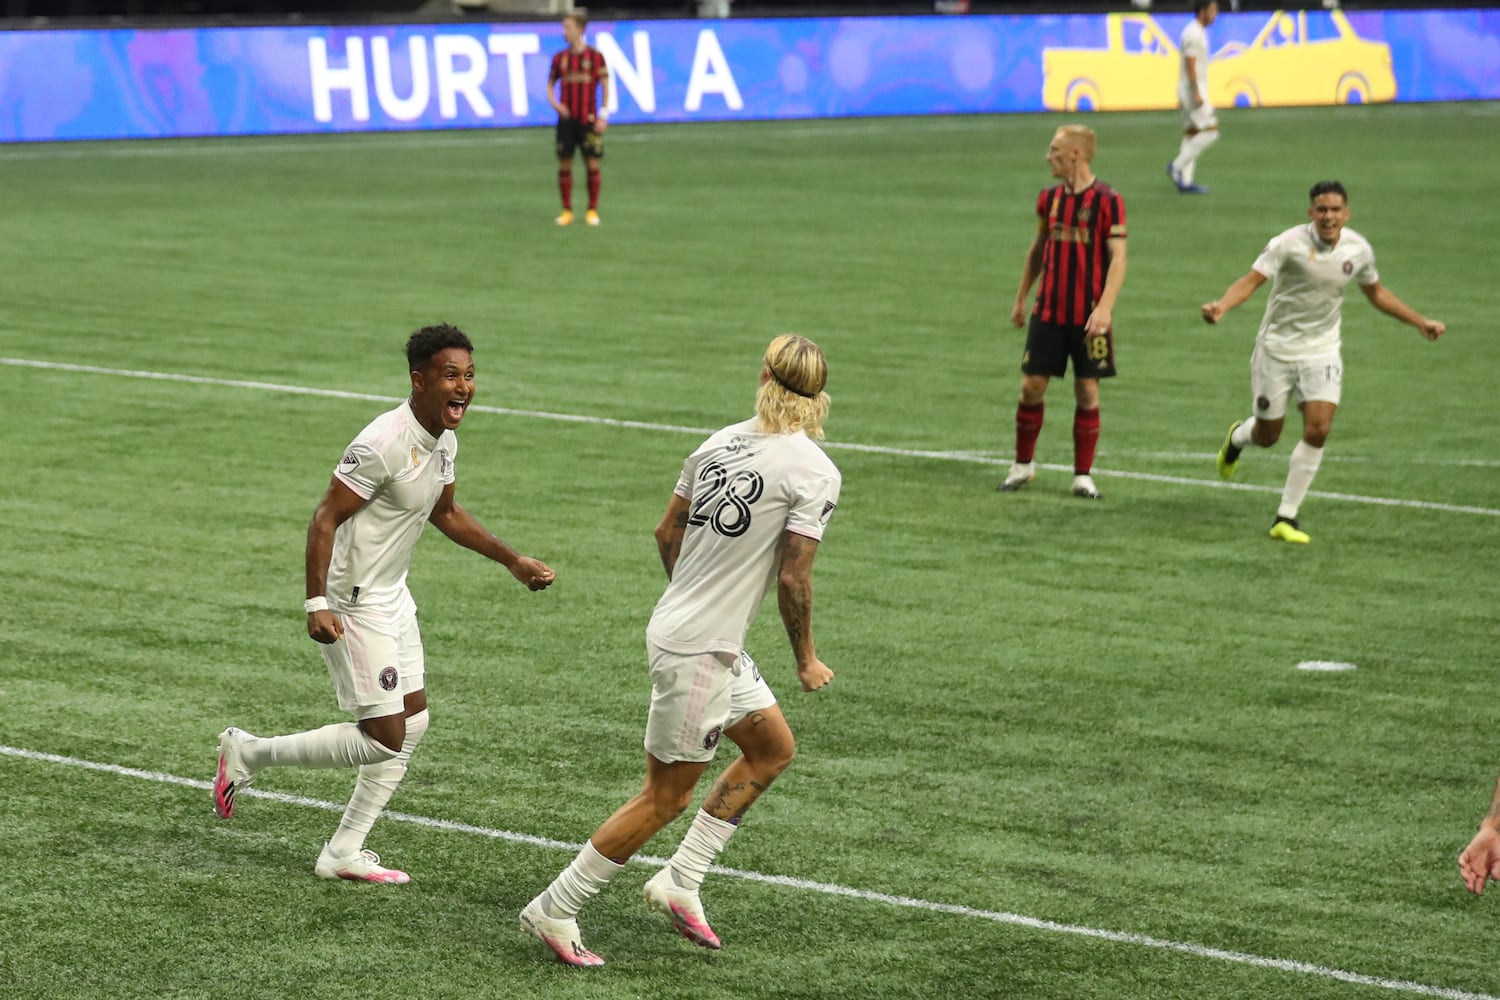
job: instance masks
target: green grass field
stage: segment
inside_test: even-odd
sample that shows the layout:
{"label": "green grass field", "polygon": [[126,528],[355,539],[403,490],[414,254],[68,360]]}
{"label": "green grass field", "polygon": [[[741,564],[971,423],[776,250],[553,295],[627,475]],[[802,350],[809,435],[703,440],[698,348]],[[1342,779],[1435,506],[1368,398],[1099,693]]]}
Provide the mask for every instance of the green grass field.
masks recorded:
{"label": "green grass field", "polygon": [[[1453,863],[1486,805],[1500,758],[1494,727],[1498,444],[1488,296],[1500,200],[1491,175],[1500,140],[1494,106],[1233,112],[1199,170],[1211,197],[1180,198],[1162,173],[1177,144],[1175,113],[1101,117],[1097,173],[1126,194],[1130,273],[1115,320],[1121,377],[1104,385],[1097,505],[1069,498],[1071,386],[1053,386],[1035,483],[1015,496],[993,492],[1011,454],[1021,335],[1006,323],[1055,117],[630,127],[610,131],[601,228],[557,230],[549,136],[537,131],[0,148],[0,388],[7,417],[0,508],[0,990],[7,998],[674,997],[1483,997],[1500,994],[1492,947],[1500,898],[1465,894]],[[838,681],[816,697],[799,693],[773,601],[750,642],[799,736],[800,758],[750,816],[703,895],[726,949],[710,955],[677,938],[638,899],[651,864],[635,864],[582,917],[586,941],[610,963],[594,975],[564,968],[516,929],[515,914],[640,780],[647,685],[641,632],[664,581],[651,535],[683,458],[705,431],[748,416],[760,350],[787,328],[818,339],[831,359],[829,450],[844,472],[842,505],[818,560],[816,635]],[[321,882],[310,871],[353,781],[349,772],[269,771],[231,823],[213,817],[206,788],[221,727],[285,733],[341,719],[300,610],[304,526],[347,440],[408,387],[400,347],[413,327],[446,319],[478,342],[479,401],[462,426],[458,498],[500,535],[559,570],[552,590],[530,595],[498,568],[429,532],[410,580],[423,613],[434,726],[371,846],[415,877],[401,890]],[[1248,359],[1265,293],[1213,329],[1196,310],[1247,269],[1268,237],[1303,218],[1310,183],[1340,177],[1389,288],[1450,327],[1434,345],[1351,296],[1345,314],[1345,400],[1303,520],[1315,540],[1305,549],[1267,540],[1292,441],[1246,456],[1238,489],[1217,482],[1212,453],[1249,404]],[[658,859],[675,849],[684,819],[648,845]],[[1352,673],[1301,672],[1307,660],[1350,661]]]}

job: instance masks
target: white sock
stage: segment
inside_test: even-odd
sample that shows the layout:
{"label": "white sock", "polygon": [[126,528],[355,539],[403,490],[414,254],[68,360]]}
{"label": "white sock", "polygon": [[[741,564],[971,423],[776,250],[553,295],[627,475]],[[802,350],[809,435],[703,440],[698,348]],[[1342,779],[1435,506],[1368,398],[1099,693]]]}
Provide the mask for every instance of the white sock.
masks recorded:
{"label": "white sock", "polygon": [[1278,512],[1279,517],[1295,519],[1301,503],[1309,490],[1322,459],[1323,450],[1300,439],[1291,453],[1287,478]]}
{"label": "white sock", "polygon": [[1178,170],[1184,184],[1192,184],[1195,173],[1196,163],[1200,155],[1219,138],[1219,131],[1215,129],[1200,132],[1193,136],[1187,138],[1184,143],[1186,155],[1183,166]]}
{"label": "white sock", "polygon": [[1241,423],[1230,435],[1230,442],[1233,447],[1241,449],[1249,447],[1253,444],[1253,434],[1256,423],[1255,417],[1250,417]]}
{"label": "white sock", "polygon": [[424,710],[406,718],[406,729],[401,752],[390,760],[364,765],[359,768],[356,784],[338,828],[328,843],[329,852],[335,857],[346,858],[362,851],[366,837],[390,800],[407,771],[409,760],[427,730],[430,719],[429,711]]}
{"label": "white sock", "polygon": [[625,867],[602,856],[589,840],[580,852],[565,870],[558,875],[540,897],[545,914],[555,919],[573,919],[586,902],[600,892]]}
{"label": "white sock", "polygon": [[674,883],[679,887],[694,891],[698,890],[709,868],[727,845],[738,826],[712,816],[700,808],[676,852],[672,856],[668,869]]}
{"label": "white sock", "polygon": [[1180,176],[1185,168],[1191,161],[1192,152],[1190,144],[1193,136],[1184,135],[1181,141],[1178,155],[1172,162],[1172,166],[1175,172]]}
{"label": "white sock", "polygon": [[252,772],[271,766],[294,766],[309,768],[351,767],[388,761],[397,756],[397,752],[368,737],[355,723],[346,722],[325,726],[319,729],[290,735],[246,740],[242,750],[243,762]]}

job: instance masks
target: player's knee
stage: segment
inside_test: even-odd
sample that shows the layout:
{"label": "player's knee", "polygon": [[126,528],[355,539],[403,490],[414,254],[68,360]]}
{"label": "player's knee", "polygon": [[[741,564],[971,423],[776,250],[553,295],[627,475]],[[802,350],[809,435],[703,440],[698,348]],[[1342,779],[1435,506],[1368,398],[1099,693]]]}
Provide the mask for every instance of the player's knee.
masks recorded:
{"label": "player's knee", "polygon": [[1309,427],[1304,430],[1303,441],[1309,445],[1316,448],[1322,448],[1325,444],[1330,431],[1329,427]]}
{"label": "player's knee", "polygon": [[1280,426],[1269,426],[1265,422],[1257,421],[1252,434],[1252,440],[1259,447],[1266,448],[1276,444],[1279,439],[1281,431]]}
{"label": "player's knee", "polygon": [[795,758],[796,754],[795,742],[789,731],[783,740],[778,741],[767,749],[768,751],[754,762],[764,781],[768,781],[779,775],[789,767]]}
{"label": "player's knee", "polygon": [[358,724],[362,733],[377,751],[387,755],[387,759],[394,757],[400,753],[403,747],[406,730],[405,718],[402,714],[363,720]]}
{"label": "player's knee", "polygon": [[425,708],[420,711],[406,716],[404,732],[404,742],[415,744],[424,736],[430,726],[430,711]]}
{"label": "player's knee", "polygon": [[664,825],[673,821],[685,811],[692,801],[693,787],[678,790],[661,788],[648,789],[648,797],[655,817]]}

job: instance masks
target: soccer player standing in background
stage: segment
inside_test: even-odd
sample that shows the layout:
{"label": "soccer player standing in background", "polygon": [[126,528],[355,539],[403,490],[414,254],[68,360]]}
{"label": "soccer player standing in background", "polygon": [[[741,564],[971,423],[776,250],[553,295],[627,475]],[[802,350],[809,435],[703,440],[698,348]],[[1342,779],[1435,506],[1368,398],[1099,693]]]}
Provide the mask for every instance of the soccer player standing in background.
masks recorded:
{"label": "soccer player standing in background", "polygon": [[1196,162],[1199,156],[1220,137],[1214,109],[1208,98],[1209,47],[1206,29],[1213,23],[1219,12],[1218,0],[1194,0],[1194,18],[1185,27],[1180,39],[1181,68],[1177,94],[1184,132],[1178,155],[1167,167],[1167,171],[1180,193],[1205,194],[1209,189],[1194,182]]}
{"label": "soccer player standing in background", "polygon": [[1345,288],[1353,280],[1376,309],[1415,327],[1427,340],[1436,341],[1445,331],[1445,324],[1416,312],[1380,283],[1372,247],[1359,233],[1345,227],[1350,215],[1346,190],[1337,180],[1318,181],[1310,190],[1309,222],[1283,231],[1266,245],[1248,273],[1231,284],[1219,299],[1201,306],[1202,318],[1212,325],[1251,296],[1269,278],[1273,283],[1251,358],[1253,416],[1232,424],[1216,458],[1219,475],[1227,480],[1235,474],[1242,450],[1248,446],[1269,447],[1279,440],[1289,397],[1294,395],[1302,414],[1303,434],[1290,456],[1287,478],[1270,538],[1306,545],[1311,537],[1301,529],[1296,517],[1322,460],[1323,449],[1341,396],[1341,310]]}
{"label": "soccer player standing in background", "polygon": [[448,538],[499,563],[533,592],[551,585],[555,572],[538,560],[518,554],[455,502],[456,429],[475,395],[472,343],[462,331],[446,324],[420,329],[409,338],[406,348],[412,390],[409,399],[364,427],[345,451],[309,524],[305,555],[307,632],[319,645],[341,708],[358,719],[290,735],[262,739],[232,726],[221,733],[213,796],[215,812],[225,820],[235,815],[236,795],[264,768],[278,766],[313,768],[359,767],[355,788],[338,828],[317,859],[314,870],[318,877],[393,884],[409,882],[406,872],[381,866],[377,855],[363,847],[366,836],[405,776],[408,762],[428,727],[424,653],[414,603],[406,583],[411,554],[429,520]]}
{"label": "soccer player standing in background", "polygon": [[1018,328],[1026,324],[1026,300],[1034,280],[1042,278],[1031,317],[1022,362],[1021,398],[1016,415],[1016,459],[998,488],[1002,492],[1015,492],[1035,477],[1034,452],[1043,421],[1045,393],[1051,378],[1065,375],[1070,357],[1073,361],[1075,398],[1073,496],[1098,500],[1101,495],[1090,475],[1099,433],[1099,379],[1115,376],[1112,311],[1123,284],[1126,266],[1126,217],[1122,195],[1095,177],[1090,166],[1097,146],[1094,131],[1078,124],[1059,127],[1045,157],[1059,185],[1043,190],[1037,200],[1038,231],[1027,253],[1020,284],[1011,311],[1011,323]]}
{"label": "soccer player standing in background", "polygon": [[828,410],[826,359],[818,346],[804,337],[786,333],[773,340],[764,354],[753,418],[715,432],[686,459],[655,536],[669,582],[645,630],[652,691],[646,726],[645,787],[596,830],[572,863],[520,912],[521,925],[571,966],[599,966],[604,961],[583,946],[576,918],[585,903],[605,888],[633,854],[685,809],[722,736],[735,742],[742,754],[718,777],[669,864],[645,884],[648,905],[668,916],[680,934],[702,947],[717,949],[721,943],[705,918],[699,896],[700,883],[752,804],[793,759],[794,738],[772,692],[743,648],[745,633],[773,582],[802,690],[811,692],[829,684],[834,674],[817,656],[812,633],[812,568],[818,545],[838,501],[841,481],[838,469],[817,445]]}
{"label": "soccer player standing in background", "polygon": [[[567,46],[553,57],[548,78],[548,100],[559,116],[555,131],[556,149],[559,163],[558,180],[562,211],[555,221],[558,226],[570,225],[574,219],[572,208],[572,167],[575,151],[581,149],[586,168],[589,203],[585,219],[588,225],[599,226],[600,165],[603,155],[603,135],[607,125],[607,111],[611,96],[611,84],[606,63],[600,52],[584,41],[587,18],[579,12],[564,17],[562,24]],[[598,92],[601,83],[603,92],[601,103]]]}

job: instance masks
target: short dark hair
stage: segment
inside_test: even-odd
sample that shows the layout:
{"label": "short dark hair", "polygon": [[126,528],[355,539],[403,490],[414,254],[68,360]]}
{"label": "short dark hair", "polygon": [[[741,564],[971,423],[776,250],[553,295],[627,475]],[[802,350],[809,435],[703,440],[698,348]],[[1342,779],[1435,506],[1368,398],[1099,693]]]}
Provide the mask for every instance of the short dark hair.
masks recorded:
{"label": "short dark hair", "polygon": [[1314,201],[1320,196],[1326,194],[1336,194],[1343,198],[1346,204],[1348,200],[1348,195],[1342,184],[1336,180],[1320,180],[1310,188],[1309,195],[1310,202]]}
{"label": "short dark hair", "polygon": [[473,346],[468,336],[455,326],[444,323],[421,328],[412,334],[406,344],[406,352],[410,371],[424,370],[436,354],[450,348],[458,348],[473,353]]}
{"label": "short dark hair", "polygon": [[1219,0],[1195,0],[1193,7],[1193,11],[1196,16],[1212,4],[1217,3]]}

